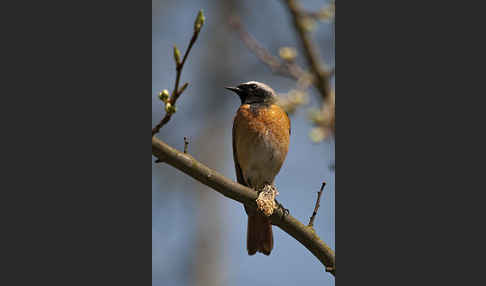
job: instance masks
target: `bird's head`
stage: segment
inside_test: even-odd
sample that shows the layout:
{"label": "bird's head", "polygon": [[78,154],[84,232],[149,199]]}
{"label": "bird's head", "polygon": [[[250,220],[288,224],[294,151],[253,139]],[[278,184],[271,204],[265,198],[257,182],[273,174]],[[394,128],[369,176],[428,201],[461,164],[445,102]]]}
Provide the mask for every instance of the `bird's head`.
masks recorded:
{"label": "bird's head", "polygon": [[263,103],[273,103],[276,99],[276,95],[273,89],[266,84],[255,81],[248,81],[250,82],[242,83],[235,87],[226,87],[226,89],[230,90],[236,93],[240,98],[242,104]]}

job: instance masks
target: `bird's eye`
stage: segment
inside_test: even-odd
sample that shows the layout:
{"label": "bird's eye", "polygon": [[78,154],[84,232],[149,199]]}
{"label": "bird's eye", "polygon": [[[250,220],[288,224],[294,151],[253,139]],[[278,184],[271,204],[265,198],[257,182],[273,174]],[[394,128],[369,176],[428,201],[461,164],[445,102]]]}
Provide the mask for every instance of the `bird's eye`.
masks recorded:
{"label": "bird's eye", "polygon": [[250,87],[250,89],[256,89],[257,87],[257,85],[256,84],[252,84],[248,87]]}

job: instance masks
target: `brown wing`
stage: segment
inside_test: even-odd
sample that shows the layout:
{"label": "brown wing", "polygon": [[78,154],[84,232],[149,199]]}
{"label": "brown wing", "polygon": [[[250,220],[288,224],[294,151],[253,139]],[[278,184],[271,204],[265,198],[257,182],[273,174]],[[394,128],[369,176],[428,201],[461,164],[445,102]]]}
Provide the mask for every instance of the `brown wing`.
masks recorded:
{"label": "brown wing", "polygon": [[288,114],[285,110],[286,117],[287,115],[287,119],[289,126],[289,135],[291,135],[291,122],[289,118]]}
{"label": "brown wing", "polygon": [[235,116],[233,124],[232,134],[233,154],[233,155],[235,166],[237,181],[239,183],[243,185],[248,186],[245,181],[242,173],[241,168],[238,162],[237,153],[236,143],[236,139],[235,135],[237,123],[237,116]]}

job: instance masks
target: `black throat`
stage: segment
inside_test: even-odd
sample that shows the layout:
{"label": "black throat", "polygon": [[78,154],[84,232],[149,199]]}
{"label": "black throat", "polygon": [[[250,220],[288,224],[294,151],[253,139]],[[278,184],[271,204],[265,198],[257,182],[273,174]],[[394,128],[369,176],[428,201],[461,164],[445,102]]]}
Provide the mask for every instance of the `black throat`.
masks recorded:
{"label": "black throat", "polygon": [[258,114],[260,109],[264,108],[268,108],[270,105],[270,103],[268,102],[254,102],[252,103],[243,103],[245,104],[249,104],[250,106],[250,111],[255,115],[257,115]]}

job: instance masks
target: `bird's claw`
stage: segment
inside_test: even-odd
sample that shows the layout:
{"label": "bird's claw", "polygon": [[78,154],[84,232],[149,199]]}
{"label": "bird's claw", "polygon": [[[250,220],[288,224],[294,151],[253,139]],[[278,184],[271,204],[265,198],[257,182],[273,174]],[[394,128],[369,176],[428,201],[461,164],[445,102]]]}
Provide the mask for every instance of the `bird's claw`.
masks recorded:
{"label": "bird's claw", "polygon": [[283,215],[284,217],[290,214],[290,211],[286,208],[280,203],[276,200],[275,201],[279,208],[283,211]]}

